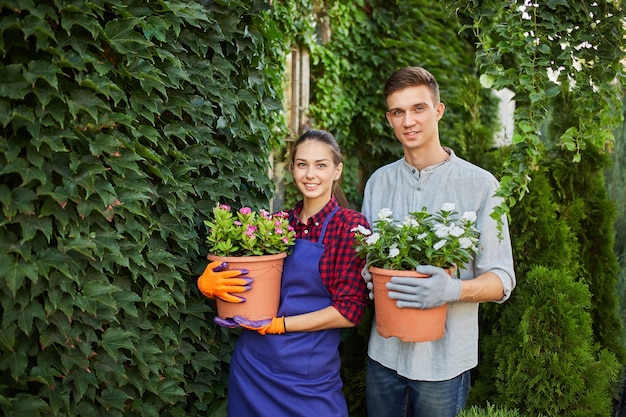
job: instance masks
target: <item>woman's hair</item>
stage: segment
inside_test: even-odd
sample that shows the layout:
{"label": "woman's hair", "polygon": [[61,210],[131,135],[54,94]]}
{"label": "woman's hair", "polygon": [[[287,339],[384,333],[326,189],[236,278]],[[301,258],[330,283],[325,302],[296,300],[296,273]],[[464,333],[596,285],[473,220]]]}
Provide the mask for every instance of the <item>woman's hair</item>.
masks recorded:
{"label": "woman's hair", "polygon": [[384,86],[383,92],[385,100],[392,94],[398,91],[411,87],[425,85],[430,88],[433,99],[435,105],[439,103],[440,99],[439,86],[434,76],[424,68],[416,66],[411,66],[400,69],[390,76]]}
{"label": "woman's hair", "polygon": [[[292,169],[295,162],[295,155],[298,147],[303,143],[307,141],[316,141],[327,145],[331,151],[332,155],[333,163],[337,166],[343,162],[343,157],[335,137],[330,132],[323,130],[309,130],[300,136],[291,149],[291,161]],[[346,198],[340,186],[342,175],[338,179],[333,182],[332,193],[341,207],[349,208],[349,206]]]}

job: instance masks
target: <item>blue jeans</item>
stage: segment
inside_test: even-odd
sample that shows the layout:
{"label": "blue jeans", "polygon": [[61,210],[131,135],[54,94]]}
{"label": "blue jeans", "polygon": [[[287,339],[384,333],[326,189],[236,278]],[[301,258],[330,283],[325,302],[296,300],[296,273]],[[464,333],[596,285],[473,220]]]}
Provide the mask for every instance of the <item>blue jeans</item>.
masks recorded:
{"label": "blue jeans", "polygon": [[470,389],[470,370],[452,379],[444,381],[418,381],[408,379],[397,374],[394,370],[384,367],[372,359],[368,359],[366,379],[366,398],[368,417],[455,417],[464,408]]}

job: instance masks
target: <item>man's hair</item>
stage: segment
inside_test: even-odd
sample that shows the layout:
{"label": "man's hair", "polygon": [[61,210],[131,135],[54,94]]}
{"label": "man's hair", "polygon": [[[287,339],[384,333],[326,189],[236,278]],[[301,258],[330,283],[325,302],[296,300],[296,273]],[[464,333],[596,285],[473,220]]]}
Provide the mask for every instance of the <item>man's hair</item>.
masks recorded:
{"label": "man's hair", "polygon": [[390,76],[384,86],[383,92],[385,100],[392,94],[400,90],[411,87],[425,85],[429,87],[433,98],[434,104],[438,104],[440,100],[439,87],[435,77],[428,71],[422,67],[414,66],[410,66],[398,70]]}

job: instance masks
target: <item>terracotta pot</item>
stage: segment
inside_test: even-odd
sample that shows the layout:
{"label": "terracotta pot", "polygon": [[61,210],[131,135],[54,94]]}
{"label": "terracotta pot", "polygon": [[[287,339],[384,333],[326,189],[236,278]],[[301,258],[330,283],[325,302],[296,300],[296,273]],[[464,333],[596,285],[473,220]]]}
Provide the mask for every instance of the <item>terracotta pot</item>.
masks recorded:
{"label": "terracotta pot", "polygon": [[275,317],[279,308],[281,282],[285,253],[271,255],[257,256],[227,257],[217,256],[209,254],[206,258],[211,261],[220,260],[228,263],[228,269],[246,269],[250,272],[246,275],[254,279],[250,290],[239,294],[247,300],[242,303],[232,303],[216,298],[218,316],[222,318],[231,318],[236,315],[244,317],[250,320],[260,320]]}
{"label": "terracotta pot", "polygon": [[389,298],[387,289],[385,285],[394,276],[400,276],[425,278],[430,276],[413,271],[390,270],[374,267],[370,267],[374,285],[374,295],[376,326],[377,332],[385,338],[396,337],[405,342],[422,342],[440,339],[444,335],[447,312],[447,304],[431,309],[398,308],[395,300]]}

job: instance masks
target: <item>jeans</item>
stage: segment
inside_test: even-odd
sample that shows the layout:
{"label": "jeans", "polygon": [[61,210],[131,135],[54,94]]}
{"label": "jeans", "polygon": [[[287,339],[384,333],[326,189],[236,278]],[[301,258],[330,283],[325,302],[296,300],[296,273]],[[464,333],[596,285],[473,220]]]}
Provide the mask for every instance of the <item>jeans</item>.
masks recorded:
{"label": "jeans", "polygon": [[470,389],[470,371],[467,371],[452,379],[444,381],[418,381],[408,379],[397,374],[394,370],[387,368],[368,358],[366,381],[366,398],[368,417],[455,417],[464,408]]}

